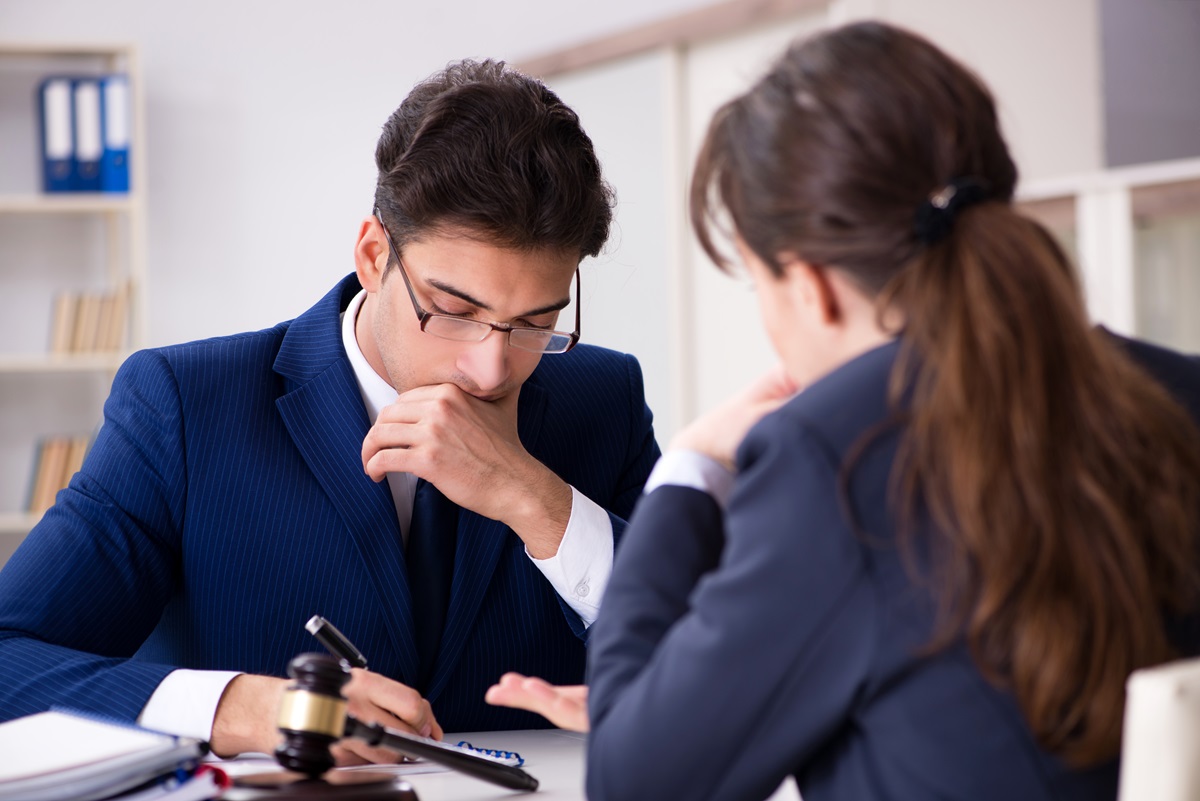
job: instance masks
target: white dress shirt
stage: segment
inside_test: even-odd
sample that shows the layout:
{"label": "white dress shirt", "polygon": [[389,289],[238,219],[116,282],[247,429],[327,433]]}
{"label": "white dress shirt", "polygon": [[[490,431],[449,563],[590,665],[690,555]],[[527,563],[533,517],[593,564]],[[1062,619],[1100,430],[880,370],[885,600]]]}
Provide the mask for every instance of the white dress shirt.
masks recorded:
{"label": "white dress shirt", "polygon": [[[611,573],[613,558],[613,530],[607,511],[572,487],[572,506],[568,523],[556,554],[546,559],[530,558],[560,596],[581,618],[586,627],[594,622]],[[142,725],[159,730],[206,739],[210,738],[217,705],[227,685],[239,672],[177,669],[166,676],[149,699],[137,721]],[[374,423],[382,409],[396,400],[397,391],[370,367],[357,342],[354,323],[366,295],[365,289],[352,300],[342,318],[343,343],[357,381],[370,420]],[[406,473],[388,473],[387,479],[395,505],[402,535],[407,540],[417,477]]]}
{"label": "white dress shirt", "polygon": [[734,474],[723,465],[710,457],[695,451],[676,449],[666,451],[657,462],[645,484],[644,493],[648,494],[658,487],[668,485],[690,487],[711,495],[722,509],[726,508],[734,484]]}

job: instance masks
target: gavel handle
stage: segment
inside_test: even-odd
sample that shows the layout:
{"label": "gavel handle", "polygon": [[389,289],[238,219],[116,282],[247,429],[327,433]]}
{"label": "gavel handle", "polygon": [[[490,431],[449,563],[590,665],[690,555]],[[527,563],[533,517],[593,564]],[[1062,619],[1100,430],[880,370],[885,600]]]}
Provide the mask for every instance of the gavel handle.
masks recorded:
{"label": "gavel handle", "polygon": [[446,745],[375,724],[364,723],[349,715],[346,721],[344,736],[362,740],[373,746],[382,746],[407,756],[429,760],[474,777],[509,789],[533,791],[539,787],[538,780],[519,768],[460,751],[452,746]]}

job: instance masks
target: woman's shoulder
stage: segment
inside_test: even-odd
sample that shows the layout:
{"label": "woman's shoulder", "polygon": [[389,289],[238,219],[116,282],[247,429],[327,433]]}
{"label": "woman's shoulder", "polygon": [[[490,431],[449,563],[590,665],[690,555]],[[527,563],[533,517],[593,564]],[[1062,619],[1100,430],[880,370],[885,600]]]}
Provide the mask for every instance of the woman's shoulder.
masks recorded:
{"label": "woman's shoulder", "polygon": [[878,427],[892,416],[888,399],[888,383],[901,346],[896,342],[890,342],[854,358],[817,380],[774,412],[766,416],[750,433],[746,440],[777,441],[791,431],[802,430],[819,440],[836,456],[842,456],[859,441],[863,434]]}

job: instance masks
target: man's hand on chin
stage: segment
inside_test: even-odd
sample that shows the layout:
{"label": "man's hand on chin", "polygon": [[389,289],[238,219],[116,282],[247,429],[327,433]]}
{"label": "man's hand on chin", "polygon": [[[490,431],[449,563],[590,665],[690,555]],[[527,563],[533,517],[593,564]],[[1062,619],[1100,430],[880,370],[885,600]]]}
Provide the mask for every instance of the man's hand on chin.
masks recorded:
{"label": "man's hand on chin", "polygon": [[506,524],[522,538],[533,558],[549,558],[555,554],[570,518],[572,495],[569,486],[525,450],[516,431],[519,389],[493,400],[481,400],[451,383],[416,388],[400,395],[394,403],[384,408],[363,442],[362,457],[365,472],[378,482],[391,472],[408,472],[433,483],[452,503]]}

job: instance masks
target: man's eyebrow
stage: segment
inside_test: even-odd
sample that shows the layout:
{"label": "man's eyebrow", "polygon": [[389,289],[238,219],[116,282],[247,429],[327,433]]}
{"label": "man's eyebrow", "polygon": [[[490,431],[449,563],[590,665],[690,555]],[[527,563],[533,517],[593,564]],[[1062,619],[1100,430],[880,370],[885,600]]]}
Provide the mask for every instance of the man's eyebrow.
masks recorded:
{"label": "man's eyebrow", "polygon": [[[466,292],[436,279],[430,279],[426,282],[431,286],[440,291],[458,298],[480,309],[490,312],[494,311],[491,306],[475,298]],[[519,317],[533,317],[562,310],[570,304],[570,298],[568,297],[554,303],[517,315]]]}

